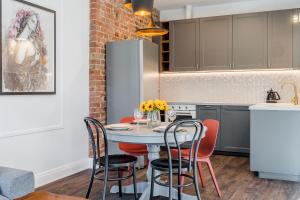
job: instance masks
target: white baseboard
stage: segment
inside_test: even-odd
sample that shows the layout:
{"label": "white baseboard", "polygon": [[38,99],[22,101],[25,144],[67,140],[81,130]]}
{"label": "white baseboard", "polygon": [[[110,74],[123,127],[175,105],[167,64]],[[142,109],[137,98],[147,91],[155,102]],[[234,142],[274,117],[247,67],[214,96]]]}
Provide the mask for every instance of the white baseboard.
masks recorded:
{"label": "white baseboard", "polygon": [[92,169],[93,167],[93,158],[89,158],[89,169]]}
{"label": "white baseboard", "polygon": [[35,187],[37,188],[52,182],[63,178],[79,172],[84,170],[90,168],[90,159],[83,159],[78,161],[77,161],[46,171],[41,173],[35,174]]}

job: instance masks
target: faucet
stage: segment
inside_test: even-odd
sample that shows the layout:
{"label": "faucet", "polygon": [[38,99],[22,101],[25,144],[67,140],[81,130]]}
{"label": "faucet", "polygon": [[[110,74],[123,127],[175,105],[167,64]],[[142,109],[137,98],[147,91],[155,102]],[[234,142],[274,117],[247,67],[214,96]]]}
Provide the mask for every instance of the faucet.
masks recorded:
{"label": "faucet", "polygon": [[299,100],[297,87],[295,83],[293,82],[284,82],[281,86],[282,90],[283,89],[285,85],[289,85],[293,86],[294,91],[294,95],[291,100],[291,103],[295,105],[299,105]]}

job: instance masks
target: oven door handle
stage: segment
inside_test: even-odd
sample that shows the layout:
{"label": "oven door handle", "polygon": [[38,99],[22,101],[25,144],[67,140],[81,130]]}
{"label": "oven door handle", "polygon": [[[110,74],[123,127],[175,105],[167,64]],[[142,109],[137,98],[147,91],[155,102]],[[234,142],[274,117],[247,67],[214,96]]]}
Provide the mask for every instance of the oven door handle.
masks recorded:
{"label": "oven door handle", "polygon": [[176,115],[192,115],[192,113],[190,112],[177,112]]}

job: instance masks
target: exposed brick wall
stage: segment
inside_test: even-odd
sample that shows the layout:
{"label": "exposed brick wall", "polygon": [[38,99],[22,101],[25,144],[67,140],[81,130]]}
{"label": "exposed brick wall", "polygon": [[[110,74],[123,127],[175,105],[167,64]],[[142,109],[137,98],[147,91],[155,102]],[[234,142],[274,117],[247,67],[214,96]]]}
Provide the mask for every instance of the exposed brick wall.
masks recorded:
{"label": "exposed brick wall", "polygon": [[[122,7],[123,0],[90,0],[90,89],[90,116],[102,121],[106,121],[106,112],[105,73],[105,46],[107,42],[118,40],[139,39],[135,34],[136,29],[144,27],[149,23],[149,17],[137,17],[130,11]],[[158,12],[155,10],[154,18],[158,19]]]}

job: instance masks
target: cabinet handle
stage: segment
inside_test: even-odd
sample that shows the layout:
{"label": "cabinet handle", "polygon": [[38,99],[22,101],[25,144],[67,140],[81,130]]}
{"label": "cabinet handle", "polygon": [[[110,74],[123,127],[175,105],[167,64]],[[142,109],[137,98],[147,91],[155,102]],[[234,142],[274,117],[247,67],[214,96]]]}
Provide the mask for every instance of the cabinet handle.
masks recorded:
{"label": "cabinet handle", "polygon": [[199,64],[197,64],[196,67],[196,69],[199,69]]}

